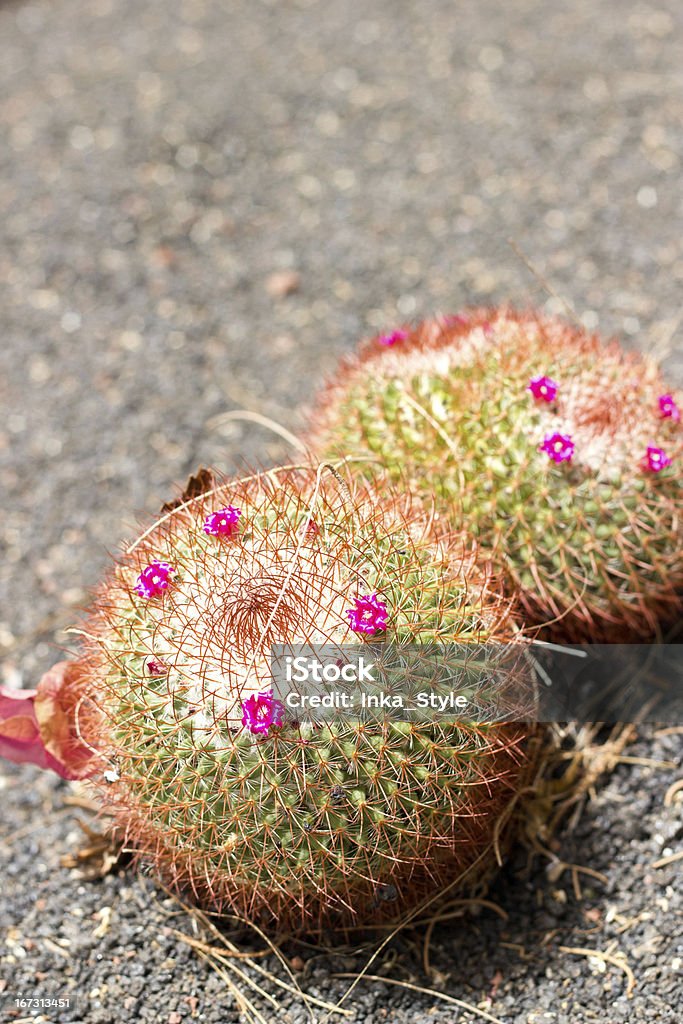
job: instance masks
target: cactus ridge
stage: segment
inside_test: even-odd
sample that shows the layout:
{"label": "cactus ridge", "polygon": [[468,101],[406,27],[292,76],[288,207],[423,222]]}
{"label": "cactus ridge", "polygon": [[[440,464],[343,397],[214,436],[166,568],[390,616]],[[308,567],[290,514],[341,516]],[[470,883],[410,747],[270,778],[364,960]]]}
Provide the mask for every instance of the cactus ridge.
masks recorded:
{"label": "cactus ridge", "polygon": [[[384,637],[400,643],[508,641],[515,634],[510,607],[469,542],[442,523],[419,500],[397,493],[387,479],[375,486],[350,475],[341,483],[325,472],[304,468],[258,474],[245,480],[224,483],[167,514],[112,569],[95,596],[79,678],[102,715],[94,744],[116,772],[114,783],[98,776],[94,781],[128,842],[159,875],[213,908],[297,928],[397,915],[465,870],[479,877],[492,866],[494,835],[533,766],[529,728],[515,725],[340,718],[325,724],[282,724],[256,736],[243,725],[242,704],[270,686],[269,648],[272,643],[358,643],[346,613],[358,594],[379,594],[389,613]],[[240,508],[239,529],[219,537],[205,533],[206,519],[226,505]],[[135,586],[141,573],[156,563],[173,570],[166,588],[145,598]]]}
{"label": "cactus ridge", "polygon": [[[658,401],[667,390],[657,368],[647,360],[556,319],[506,310],[477,310],[421,324],[388,348],[373,338],[345,362],[316,402],[310,445],[319,457],[374,455],[376,460],[358,464],[370,476],[378,466],[408,478],[414,491],[437,494],[437,506],[456,525],[471,530],[507,580],[509,590],[519,595],[526,617],[535,624],[558,623],[554,631],[564,639],[616,641],[649,637],[661,619],[672,621],[682,609],[683,575],[681,477],[682,434],[679,419],[662,415]],[[557,463],[538,447],[553,435],[572,441],[572,459]],[[535,400],[527,388],[538,374],[560,384],[554,401]],[[651,444],[672,460],[659,473],[642,463]]]}

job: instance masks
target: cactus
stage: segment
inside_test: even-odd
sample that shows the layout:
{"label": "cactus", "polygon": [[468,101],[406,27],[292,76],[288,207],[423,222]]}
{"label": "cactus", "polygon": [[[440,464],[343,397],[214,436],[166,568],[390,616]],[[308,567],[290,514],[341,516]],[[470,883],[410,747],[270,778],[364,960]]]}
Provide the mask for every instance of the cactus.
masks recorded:
{"label": "cactus", "polygon": [[545,634],[576,642],[587,640],[613,642],[650,638],[661,623],[673,622],[681,613],[683,588],[680,406],[651,362],[561,321],[535,314],[493,309],[435,320],[368,341],[357,355],[347,358],[315,403],[310,445],[317,457],[359,456],[368,476],[381,467],[408,478],[416,492],[437,495],[439,509],[457,527],[464,526],[475,535],[520,601],[528,623],[547,626]]}
{"label": "cactus", "polygon": [[520,725],[341,718],[322,723],[282,722],[270,692],[269,648],[274,642],[445,641],[472,643],[510,639],[515,632],[508,604],[464,537],[442,527],[421,503],[398,495],[385,480],[377,490],[365,482],[307,468],[289,468],[218,485],[169,509],[115,564],[95,595],[77,671],[80,701],[100,714],[87,739],[99,766],[90,780],[127,842],[169,885],[192,894],[206,907],[296,929],[398,916],[443,885],[464,874],[471,889],[489,872],[514,799],[534,766],[533,729]]}

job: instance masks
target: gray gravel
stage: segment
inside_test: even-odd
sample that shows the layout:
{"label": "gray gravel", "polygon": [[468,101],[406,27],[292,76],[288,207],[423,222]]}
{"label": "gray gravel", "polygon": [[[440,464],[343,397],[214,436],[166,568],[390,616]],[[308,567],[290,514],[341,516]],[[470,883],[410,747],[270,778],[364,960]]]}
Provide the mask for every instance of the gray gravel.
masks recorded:
{"label": "gray gravel", "polygon": [[[287,447],[258,425],[215,426],[217,413],[247,406],[295,430],[314,386],[358,336],[435,311],[509,299],[560,311],[562,295],[587,325],[622,334],[628,344],[663,353],[673,379],[683,383],[681,190],[683,9],[676,0],[603,2],[396,0],[267,0],[33,0],[0,3],[0,486],[2,681],[31,685],[68,643],[63,632],[121,538],[134,530],[133,508],[152,513],[199,461],[227,469],[288,458]],[[575,831],[562,837],[562,855],[606,874],[577,900],[567,876],[551,881],[542,863],[524,880],[512,864],[493,893],[510,917],[505,923],[490,912],[435,930],[430,956],[445,993],[482,1006],[507,1024],[578,1024],[681,1020],[683,1016],[680,863],[653,869],[652,863],[681,848],[681,799],[664,804],[665,789],[680,775],[681,737],[647,733],[634,750],[641,756],[678,762],[678,770],[623,764],[587,809]],[[77,989],[80,1022],[171,1021],[231,1022],[239,1016],[217,977],[169,933],[163,895],[128,871],[88,884],[60,866],[60,857],[80,843],[66,785],[32,770],[1,766],[3,801],[2,997]],[[470,1020],[472,1015],[404,990],[364,982],[350,1002],[351,1022]],[[307,984],[328,998],[342,989],[329,975],[350,965],[305,951]],[[564,945],[625,954],[639,984],[629,1001],[621,969],[560,951]],[[404,939],[392,975],[426,985],[419,955]],[[549,296],[506,242],[512,237],[551,284]],[[299,289],[282,297],[274,273],[297,272]],[[107,933],[96,936],[103,906],[112,909]],[[304,1020],[294,1005],[281,1019]]]}

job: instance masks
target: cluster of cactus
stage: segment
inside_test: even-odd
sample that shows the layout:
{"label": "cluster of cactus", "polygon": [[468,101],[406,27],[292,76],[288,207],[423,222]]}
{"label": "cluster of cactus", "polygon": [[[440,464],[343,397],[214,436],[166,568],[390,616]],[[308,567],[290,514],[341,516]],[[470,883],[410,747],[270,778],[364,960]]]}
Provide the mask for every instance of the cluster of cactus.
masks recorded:
{"label": "cluster of cactus", "polygon": [[471,312],[372,339],[346,363],[318,400],[310,447],[321,464],[265,472],[225,482],[204,471],[115,564],[95,595],[79,659],[55,669],[33,698],[1,694],[0,752],[53,767],[68,778],[89,776],[124,840],[169,883],[214,909],[293,929],[400,917],[445,886],[464,878],[470,890],[487,877],[510,830],[510,810],[537,768],[534,727],[493,720],[366,718],[349,714],[322,721],[286,719],[272,691],[271,653],[273,644],[467,644],[478,650],[517,643],[530,623],[570,641],[642,639],[681,611],[683,580],[679,405],[651,365],[560,321],[500,310]]}
{"label": "cluster of cactus", "polygon": [[645,639],[680,616],[683,600],[683,507],[681,499],[681,430],[679,405],[654,365],[561,320],[503,310],[474,310],[371,339],[345,362],[316,401],[310,444],[317,457],[349,457],[368,476],[385,469],[419,493],[436,495],[440,513],[475,536],[506,579],[509,592],[518,595],[527,623],[545,627],[545,635],[577,642],[587,640],[611,642]]}
{"label": "cluster of cactus", "polygon": [[361,720],[349,714],[322,723],[282,721],[272,697],[270,651],[275,643],[426,642],[479,644],[515,641],[516,631],[510,607],[464,535],[438,524],[431,511],[382,480],[372,485],[348,472],[344,479],[322,467],[276,470],[210,486],[206,492],[168,509],[112,569],[97,594],[83,631],[85,648],[72,675],[80,707],[89,709],[88,744],[96,760],[92,781],[127,842],[173,886],[192,892],[204,905],[296,929],[398,915],[464,873],[471,887],[491,869],[503,820],[533,768],[533,729],[522,725],[452,721]]}

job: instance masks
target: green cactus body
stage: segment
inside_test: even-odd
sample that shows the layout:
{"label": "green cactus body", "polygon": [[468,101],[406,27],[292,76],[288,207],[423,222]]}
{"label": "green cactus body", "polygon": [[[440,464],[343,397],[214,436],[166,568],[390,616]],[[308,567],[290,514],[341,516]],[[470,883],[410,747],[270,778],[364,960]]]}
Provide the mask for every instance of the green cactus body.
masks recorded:
{"label": "green cactus body", "polygon": [[[366,475],[385,469],[407,481],[417,493],[436,495],[438,508],[456,527],[471,530],[506,578],[510,590],[519,595],[527,618],[563,639],[616,641],[645,638],[653,633],[659,620],[672,621],[680,615],[683,586],[682,514],[680,461],[682,442],[678,407],[653,364],[556,320],[504,310],[487,310],[423,324],[411,332],[371,341],[344,365],[316,402],[311,447],[320,458],[357,457]],[[555,434],[572,441],[573,455],[558,463],[538,446]],[[529,393],[530,382],[543,375],[559,385],[552,401]]]}
{"label": "green cactus body", "polygon": [[[464,872],[472,888],[494,864],[493,839],[533,766],[529,729],[516,725],[340,719],[321,724],[276,724],[257,734],[244,726],[244,708],[270,687],[269,651],[271,643],[359,642],[348,612],[360,595],[375,595],[388,617],[380,636],[390,640],[472,642],[507,640],[513,635],[509,608],[460,536],[439,528],[420,503],[398,498],[386,481],[378,488],[307,469],[271,472],[218,486],[166,513],[113,569],[96,598],[79,671],[80,693],[101,709],[101,728],[92,743],[102,754],[102,773],[94,779],[107,810],[114,814],[127,839],[158,874],[212,908],[296,928],[397,916]],[[205,533],[208,517],[227,507],[242,513],[222,536]],[[144,576],[148,593],[138,592]]]}

